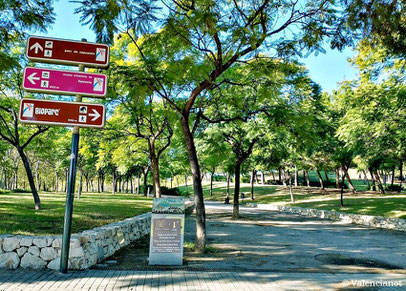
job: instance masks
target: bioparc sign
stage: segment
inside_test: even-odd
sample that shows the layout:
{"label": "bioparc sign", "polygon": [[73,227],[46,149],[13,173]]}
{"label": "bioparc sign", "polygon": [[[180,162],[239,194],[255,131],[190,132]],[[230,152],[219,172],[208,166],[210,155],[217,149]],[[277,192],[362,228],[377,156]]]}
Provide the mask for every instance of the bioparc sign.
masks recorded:
{"label": "bioparc sign", "polygon": [[67,102],[43,100],[31,99],[23,99],[20,104],[19,119],[22,123],[55,125],[62,126],[72,126],[87,127],[100,128],[104,127],[105,113],[105,109],[103,105],[98,104],[94,104],[74,102]]}

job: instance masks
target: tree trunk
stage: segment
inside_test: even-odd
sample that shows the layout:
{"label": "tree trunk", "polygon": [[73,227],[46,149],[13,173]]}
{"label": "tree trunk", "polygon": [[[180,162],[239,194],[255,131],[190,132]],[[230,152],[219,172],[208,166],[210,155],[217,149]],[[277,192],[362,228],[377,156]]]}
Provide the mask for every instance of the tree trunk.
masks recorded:
{"label": "tree trunk", "polygon": [[113,168],[112,175],[112,195],[115,195],[116,189],[116,174],[114,169]]}
{"label": "tree trunk", "polygon": [[105,177],[103,171],[101,174],[101,192],[104,192],[104,187]]}
{"label": "tree trunk", "polygon": [[298,179],[299,175],[297,166],[295,164],[295,180],[294,181],[295,187],[298,187]]}
{"label": "tree trunk", "polygon": [[395,165],[393,165],[392,170],[391,183],[391,187],[395,186],[394,185],[395,175]]}
{"label": "tree trunk", "polygon": [[370,169],[369,170],[371,176],[372,184],[372,191],[376,191],[376,182],[373,171],[374,170]]}
{"label": "tree trunk", "polygon": [[367,175],[366,171],[364,170],[363,169],[364,179],[364,184],[367,184],[368,186],[368,190],[370,186],[370,185]]}
{"label": "tree trunk", "polygon": [[321,174],[318,168],[316,168],[316,172],[318,176],[319,180],[321,186],[320,187],[321,190],[324,190],[324,185],[323,180],[321,176]]}
{"label": "tree trunk", "polygon": [[327,171],[324,171],[326,182],[328,183],[329,180],[328,173]]}
{"label": "tree trunk", "polygon": [[262,185],[264,185],[266,184],[265,181],[266,183],[265,178],[265,172],[263,171],[261,171]]}
{"label": "tree trunk", "polygon": [[233,209],[233,213],[232,217],[235,219],[239,218],[239,206],[240,178],[241,164],[242,162],[237,159],[235,163],[235,187],[234,192]]}
{"label": "tree trunk", "polygon": [[58,192],[59,190],[59,182],[58,171],[55,171],[55,192]]}
{"label": "tree trunk", "polygon": [[256,172],[257,172],[254,168],[251,173],[250,186],[251,201],[252,200],[254,200],[254,177],[256,176]]}
{"label": "tree trunk", "polygon": [[40,185],[39,170],[39,161],[37,161],[36,164],[35,173],[36,171],[35,177],[36,185],[36,189],[39,189],[40,191]]}
{"label": "tree trunk", "polygon": [[206,245],[206,218],[202,185],[201,180],[201,174],[194,142],[193,135],[190,130],[188,120],[188,116],[181,116],[182,129],[184,136],[189,159],[190,165],[193,181],[193,186],[195,198],[196,224],[196,232],[195,251],[202,253],[205,249]]}
{"label": "tree trunk", "polygon": [[147,196],[148,192],[148,179],[149,167],[146,167],[146,170],[144,170],[143,184],[144,186],[143,192],[144,196]]}
{"label": "tree trunk", "polygon": [[305,171],[306,175],[306,179],[307,187],[310,187],[310,180],[308,171]]}
{"label": "tree trunk", "polygon": [[86,191],[88,194],[89,190],[89,175],[88,172],[85,176],[86,182]]}
{"label": "tree trunk", "polygon": [[340,207],[344,207],[343,194],[344,196],[344,186],[345,176],[343,172],[342,177],[341,185],[340,194]]}
{"label": "tree trunk", "polygon": [[276,180],[273,170],[271,170],[272,178],[273,176],[273,181],[277,181]]}
{"label": "tree trunk", "polygon": [[134,194],[134,189],[133,180],[133,176],[131,176],[130,183],[131,194]]}
{"label": "tree trunk", "polygon": [[79,183],[78,188],[77,197],[79,200],[82,193],[83,183],[82,175],[83,176],[81,171],[79,171]]}
{"label": "tree trunk", "polygon": [[283,186],[286,187],[287,187],[287,181],[286,183],[287,178],[286,176],[286,172],[284,168],[282,168],[282,175],[283,173],[282,177],[283,179],[282,178]]}
{"label": "tree trunk", "polygon": [[215,171],[215,167],[213,167],[211,172],[210,179],[210,197],[214,196],[213,195],[213,178]]}
{"label": "tree trunk", "polygon": [[[387,183],[387,176],[384,171],[385,170],[382,170],[380,176],[380,177],[384,184],[385,187]],[[379,176],[379,172],[378,170],[378,174]]]}
{"label": "tree trunk", "polygon": [[383,186],[379,175],[377,170],[374,171],[375,177],[375,179],[378,185],[378,187],[381,193],[384,194],[385,194],[385,191]]}
{"label": "tree trunk", "polygon": [[289,190],[291,201],[291,203],[294,203],[295,202],[293,194],[292,185],[292,177],[289,171],[288,172],[288,184]]}
{"label": "tree trunk", "polygon": [[230,173],[227,172],[227,193],[225,201],[225,204],[229,204],[230,202]]}
{"label": "tree trunk", "polygon": [[342,169],[344,173],[345,177],[346,178],[350,188],[353,194],[354,193],[356,192],[355,188],[352,183],[350,176],[349,176],[347,167],[344,165],[342,165]]}
{"label": "tree trunk", "polygon": [[98,174],[97,187],[98,185],[98,193],[100,193],[100,180],[101,182],[100,175],[100,171]]}
{"label": "tree trunk", "polygon": [[22,160],[24,167],[26,171],[27,176],[29,183],[31,189],[32,195],[34,199],[35,210],[37,210],[41,209],[41,205],[40,198],[36,189],[34,179],[30,165],[27,157],[22,149],[18,148],[17,149],[17,150]]}
{"label": "tree trunk", "polygon": [[400,174],[399,172],[399,177],[400,181],[403,181],[404,180],[403,175],[403,159],[401,159],[399,165],[399,170]]}
{"label": "tree trunk", "polygon": [[139,171],[137,175],[137,187],[136,194],[138,195],[140,194],[140,190],[141,176],[141,171]]}
{"label": "tree trunk", "polygon": [[155,149],[155,145],[154,141],[148,140],[150,156],[151,165],[151,169],[153,178],[154,198],[160,198],[161,196],[160,180],[159,169],[159,160],[156,154]]}
{"label": "tree trunk", "polygon": [[279,184],[283,183],[282,182],[281,173],[281,168],[280,166],[278,170],[279,180]]}
{"label": "tree trunk", "polygon": [[185,174],[185,181],[186,195],[189,195],[188,185],[187,181],[188,177],[186,172]]}
{"label": "tree trunk", "polygon": [[341,188],[340,184],[339,169],[337,166],[335,169],[336,184],[336,188],[339,189]]}

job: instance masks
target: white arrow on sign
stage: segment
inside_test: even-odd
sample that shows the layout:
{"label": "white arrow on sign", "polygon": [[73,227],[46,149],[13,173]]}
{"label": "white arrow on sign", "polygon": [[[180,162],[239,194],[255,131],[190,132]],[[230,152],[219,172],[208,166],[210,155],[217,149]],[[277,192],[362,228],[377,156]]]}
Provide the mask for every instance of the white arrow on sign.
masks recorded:
{"label": "white arrow on sign", "polygon": [[39,77],[35,77],[37,73],[35,72],[33,73],[26,78],[31,82],[31,83],[35,85],[36,83],[35,84],[34,80],[40,80],[40,79]]}
{"label": "white arrow on sign", "polygon": [[30,50],[34,49],[36,51],[34,51],[36,55],[38,53],[38,49],[39,50],[43,51],[43,49],[41,45],[37,42],[35,44],[30,47]]}
{"label": "white arrow on sign", "polygon": [[101,116],[99,112],[97,110],[93,109],[92,108],[93,113],[91,113],[87,114],[91,117],[93,117],[91,121],[95,121],[96,120]]}

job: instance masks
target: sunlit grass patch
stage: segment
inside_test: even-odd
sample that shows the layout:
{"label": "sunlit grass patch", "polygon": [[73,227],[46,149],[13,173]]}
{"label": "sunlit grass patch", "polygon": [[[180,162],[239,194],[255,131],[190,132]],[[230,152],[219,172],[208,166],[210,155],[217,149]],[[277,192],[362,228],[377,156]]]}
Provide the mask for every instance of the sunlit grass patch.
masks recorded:
{"label": "sunlit grass patch", "polygon": [[[10,193],[0,195],[0,234],[42,235],[53,234],[62,234],[65,208],[66,193],[40,193],[42,210],[34,211],[34,205],[31,193]],[[76,233],[121,220],[151,211],[152,199],[132,194],[119,194],[113,195],[110,193],[83,193],[79,200],[75,197],[74,202],[72,226],[72,232]]]}

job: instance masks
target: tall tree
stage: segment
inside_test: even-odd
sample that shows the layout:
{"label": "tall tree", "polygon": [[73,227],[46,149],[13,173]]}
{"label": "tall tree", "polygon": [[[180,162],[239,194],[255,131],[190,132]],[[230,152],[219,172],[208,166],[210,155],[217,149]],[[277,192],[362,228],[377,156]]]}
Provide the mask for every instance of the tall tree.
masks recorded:
{"label": "tall tree", "polygon": [[[322,50],[321,43],[327,35],[334,38],[333,46],[342,46],[344,39],[337,21],[338,13],[333,7],[335,0],[306,0],[301,2],[284,0],[277,3],[267,0],[244,1],[212,0],[174,1],[167,0],[157,1],[152,0],[132,1],[122,0],[110,1],[80,0],[81,6],[75,11],[81,14],[82,22],[89,24],[97,34],[99,41],[113,42],[114,33],[123,33],[129,35],[135,47],[139,50],[141,57],[139,61],[144,64],[146,76],[153,81],[149,85],[161,98],[165,99],[178,114],[181,123],[189,158],[193,180],[196,208],[196,240],[195,247],[197,251],[204,251],[206,240],[205,212],[200,169],[191,125],[193,108],[198,97],[208,89],[215,87],[223,73],[237,63],[257,56],[260,49],[274,52],[281,56],[290,57],[301,54],[301,49]],[[290,29],[294,29],[299,33],[291,33]],[[144,40],[141,46],[139,38]]]}
{"label": "tall tree", "polygon": [[6,96],[0,96],[0,137],[14,147],[17,151],[24,165],[34,201],[35,209],[37,210],[41,209],[41,205],[40,200],[34,180],[29,160],[25,152],[27,147],[35,137],[48,130],[50,127],[38,126],[20,126],[18,118],[18,99]]}

